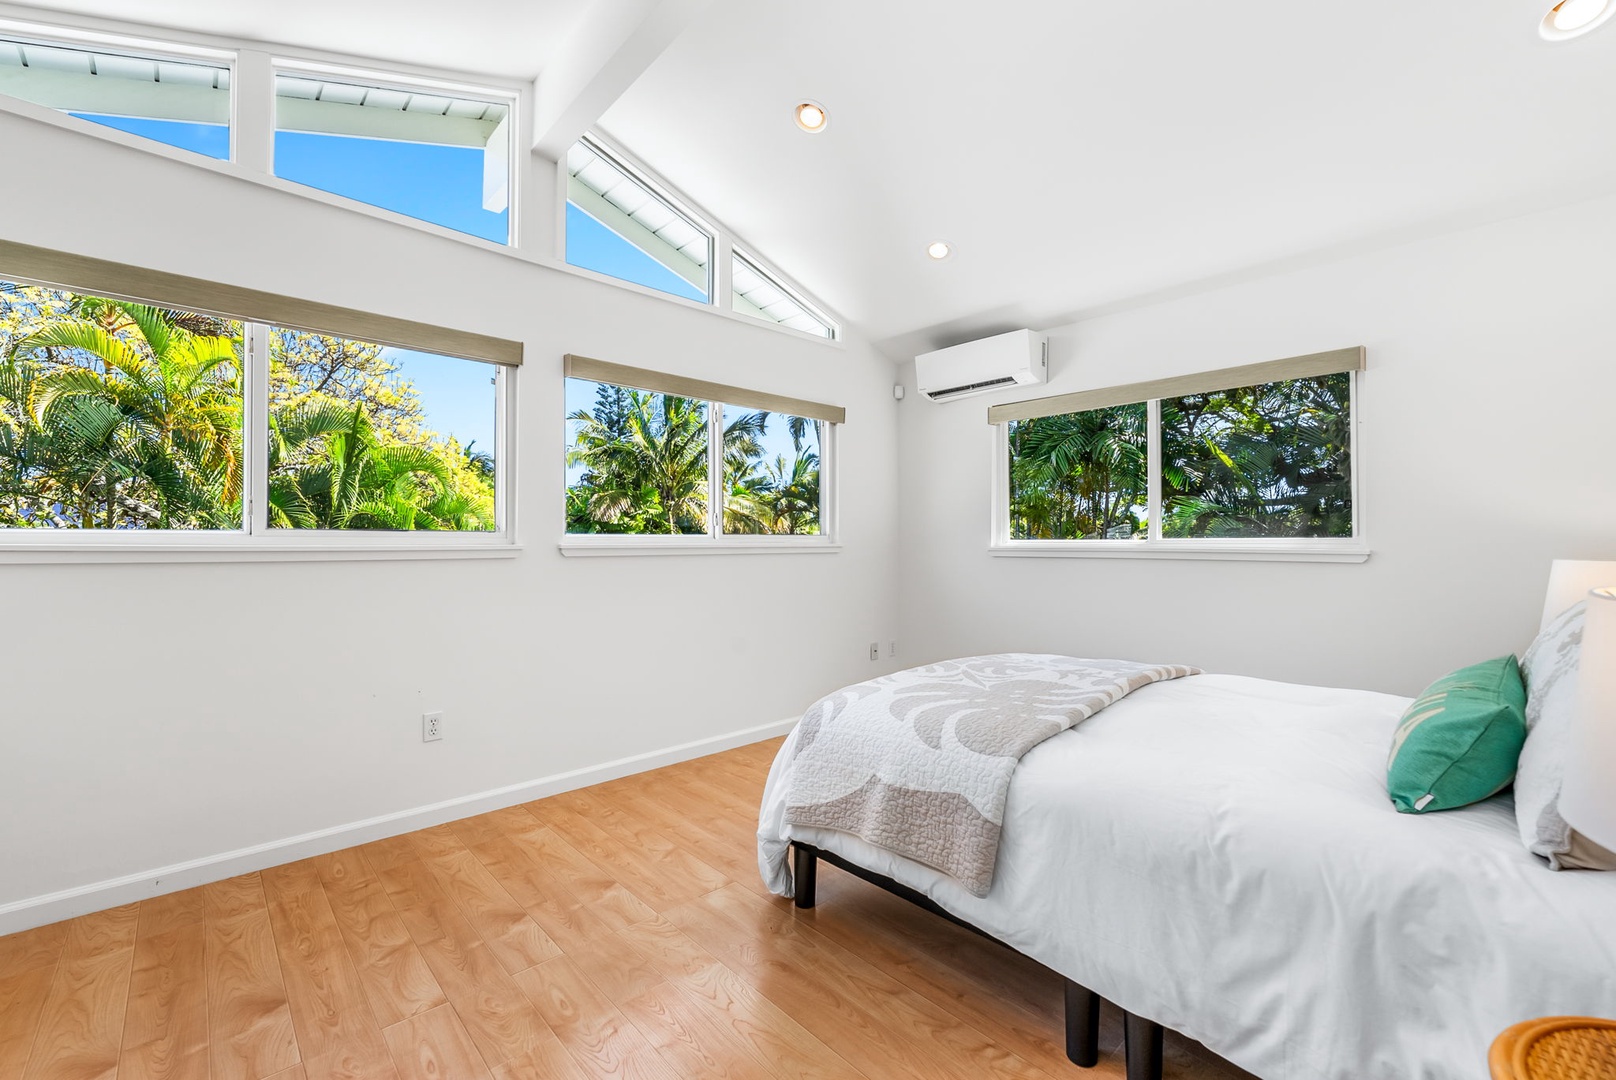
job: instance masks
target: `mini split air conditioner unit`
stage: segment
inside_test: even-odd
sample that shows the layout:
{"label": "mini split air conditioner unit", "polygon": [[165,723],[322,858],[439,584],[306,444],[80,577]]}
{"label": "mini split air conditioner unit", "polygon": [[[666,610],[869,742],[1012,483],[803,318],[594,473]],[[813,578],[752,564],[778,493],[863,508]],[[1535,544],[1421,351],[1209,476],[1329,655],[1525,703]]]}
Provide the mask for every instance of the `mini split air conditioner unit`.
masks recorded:
{"label": "mini split air conditioner unit", "polygon": [[932,401],[945,401],[1008,386],[1042,384],[1048,381],[1047,337],[1030,330],[1017,330],[917,356],[915,360],[918,390]]}

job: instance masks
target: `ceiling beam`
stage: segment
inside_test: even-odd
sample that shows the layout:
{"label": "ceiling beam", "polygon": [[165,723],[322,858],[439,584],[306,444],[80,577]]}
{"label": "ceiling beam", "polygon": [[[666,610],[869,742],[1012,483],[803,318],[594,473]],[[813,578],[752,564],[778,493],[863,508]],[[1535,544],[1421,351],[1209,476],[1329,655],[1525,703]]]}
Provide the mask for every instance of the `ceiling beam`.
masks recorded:
{"label": "ceiling beam", "polygon": [[716,0],[613,0],[609,3],[592,5],[561,44],[537,81],[535,98],[534,151],[553,160],[560,160],[576,140],[590,128],[668,46]]}

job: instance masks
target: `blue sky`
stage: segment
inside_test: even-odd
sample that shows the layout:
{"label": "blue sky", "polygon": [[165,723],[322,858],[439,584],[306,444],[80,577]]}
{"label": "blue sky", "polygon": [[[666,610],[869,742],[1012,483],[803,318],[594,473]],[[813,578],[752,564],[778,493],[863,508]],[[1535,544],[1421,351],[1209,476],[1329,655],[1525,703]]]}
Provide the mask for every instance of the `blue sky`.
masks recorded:
{"label": "blue sky", "polygon": [[[508,242],[509,212],[493,213],[481,208],[483,152],[477,149],[282,131],[275,134],[275,175],[500,243]],[[385,354],[399,365],[399,374],[413,383],[422,400],[430,429],[490,452],[495,451],[495,394],[489,365],[390,348]],[[693,300],[705,301],[707,295],[569,202],[566,217],[566,255],[568,263]],[[229,158],[229,131],[223,126],[78,114],[85,119],[221,160]],[[794,455],[783,417],[772,423],[764,439],[766,460]],[[566,413],[593,407],[594,384],[567,380]],[[579,471],[569,468],[569,481]]]}

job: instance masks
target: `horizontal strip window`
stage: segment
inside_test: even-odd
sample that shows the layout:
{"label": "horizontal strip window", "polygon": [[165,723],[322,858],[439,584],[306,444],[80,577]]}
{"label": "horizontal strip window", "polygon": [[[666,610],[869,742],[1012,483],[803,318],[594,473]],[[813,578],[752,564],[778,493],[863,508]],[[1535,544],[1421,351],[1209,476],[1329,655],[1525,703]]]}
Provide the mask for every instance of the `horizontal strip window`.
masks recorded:
{"label": "horizontal strip window", "polygon": [[1142,403],[1150,400],[1209,393],[1240,387],[1363,370],[1366,350],[1361,346],[1304,355],[1278,360],[1144,382],[1009,403],[990,407],[987,422],[995,425],[1011,422]]}
{"label": "horizontal strip window", "polygon": [[714,395],[692,396],[669,388],[691,382],[640,378],[624,383],[601,380],[600,370],[570,363],[565,388],[567,439],[564,548],[619,550],[627,543],[662,549],[699,544],[749,545],[762,550],[833,544],[832,462],[836,425],[827,419],[726,401]]}
{"label": "horizontal strip window", "polygon": [[291,328],[338,335],[403,349],[412,349],[515,367],[522,363],[523,343],[478,334],[135,266],[0,240],[0,272],[21,280],[113,298],[164,305],[227,318],[254,320]]}
{"label": "horizontal strip window", "polygon": [[154,543],[201,550],[341,549],[509,545],[511,367],[183,306],[134,284],[138,299],[24,283],[0,261],[0,551],[152,551]]}
{"label": "horizontal strip window", "polygon": [[994,550],[1102,554],[1205,549],[1261,553],[1262,549],[1361,551],[1356,472],[1356,388],[1362,349],[1300,358],[1307,364],[1323,366],[1322,355],[1355,361],[1344,370],[1210,389],[1184,389],[1223,382],[1230,371],[1261,377],[1305,368],[1290,361],[1232,369],[1199,377],[1134,385],[1175,391],[1168,396],[1114,403],[1071,394],[1043,401],[1107,402],[1069,412],[1043,412],[997,425],[998,466],[993,487]]}
{"label": "horizontal strip window", "polygon": [[680,376],[569,354],[564,359],[565,377],[600,383],[607,383],[691,399],[720,402],[745,408],[780,413],[838,424],[846,422],[845,407],[831,405]]}
{"label": "horizontal strip window", "polygon": [[[361,60],[352,69],[252,42],[218,41],[202,45],[162,40],[158,31],[133,39],[121,29],[91,30],[28,21],[0,20],[0,108],[41,120],[40,109],[61,113],[63,125],[83,133],[98,125],[118,145],[138,146],[227,175],[261,182],[398,223],[552,266],[553,249],[524,236],[520,221],[549,217],[518,205],[531,167],[517,144],[525,98],[519,88],[421,77]],[[569,150],[563,190],[565,265],[712,308],[727,293],[732,313],[834,342],[842,336],[836,322],[755,259],[718,257],[732,239],[620,148],[591,132]],[[331,330],[330,311],[302,319],[265,311],[265,321]],[[520,362],[473,347],[431,345],[444,353],[502,363]],[[243,310],[251,304],[239,295],[225,303],[207,299],[188,305],[195,310]],[[377,342],[391,338],[364,325],[342,331]],[[77,285],[113,295],[107,286]]]}

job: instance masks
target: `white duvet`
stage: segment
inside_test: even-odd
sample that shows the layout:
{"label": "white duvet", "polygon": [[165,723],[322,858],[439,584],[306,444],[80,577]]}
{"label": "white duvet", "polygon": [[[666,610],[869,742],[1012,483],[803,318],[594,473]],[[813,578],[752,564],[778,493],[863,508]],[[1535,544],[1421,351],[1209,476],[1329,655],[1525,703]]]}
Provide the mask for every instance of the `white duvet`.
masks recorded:
{"label": "white duvet", "polygon": [[958,916],[1123,1007],[1201,1041],[1229,1060],[1265,1078],[1482,1078],[1492,1037],[1518,1020],[1549,1014],[1616,1015],[1616,873],[1554,872],[1521,845],[1508,795],[1462,810],[1419,816],[1397,814],[1384,793],[1385,758],[1406,698],[1205,674],[1146,687],[1025,755],[1011,783],[993,887],[983,899],[936,872],[839,833],[783,825],[789,738],[768,779],[760,815],[760,863],[770,889],[790,896],[791,881],[779,857],[792,835],[918,889]]}

